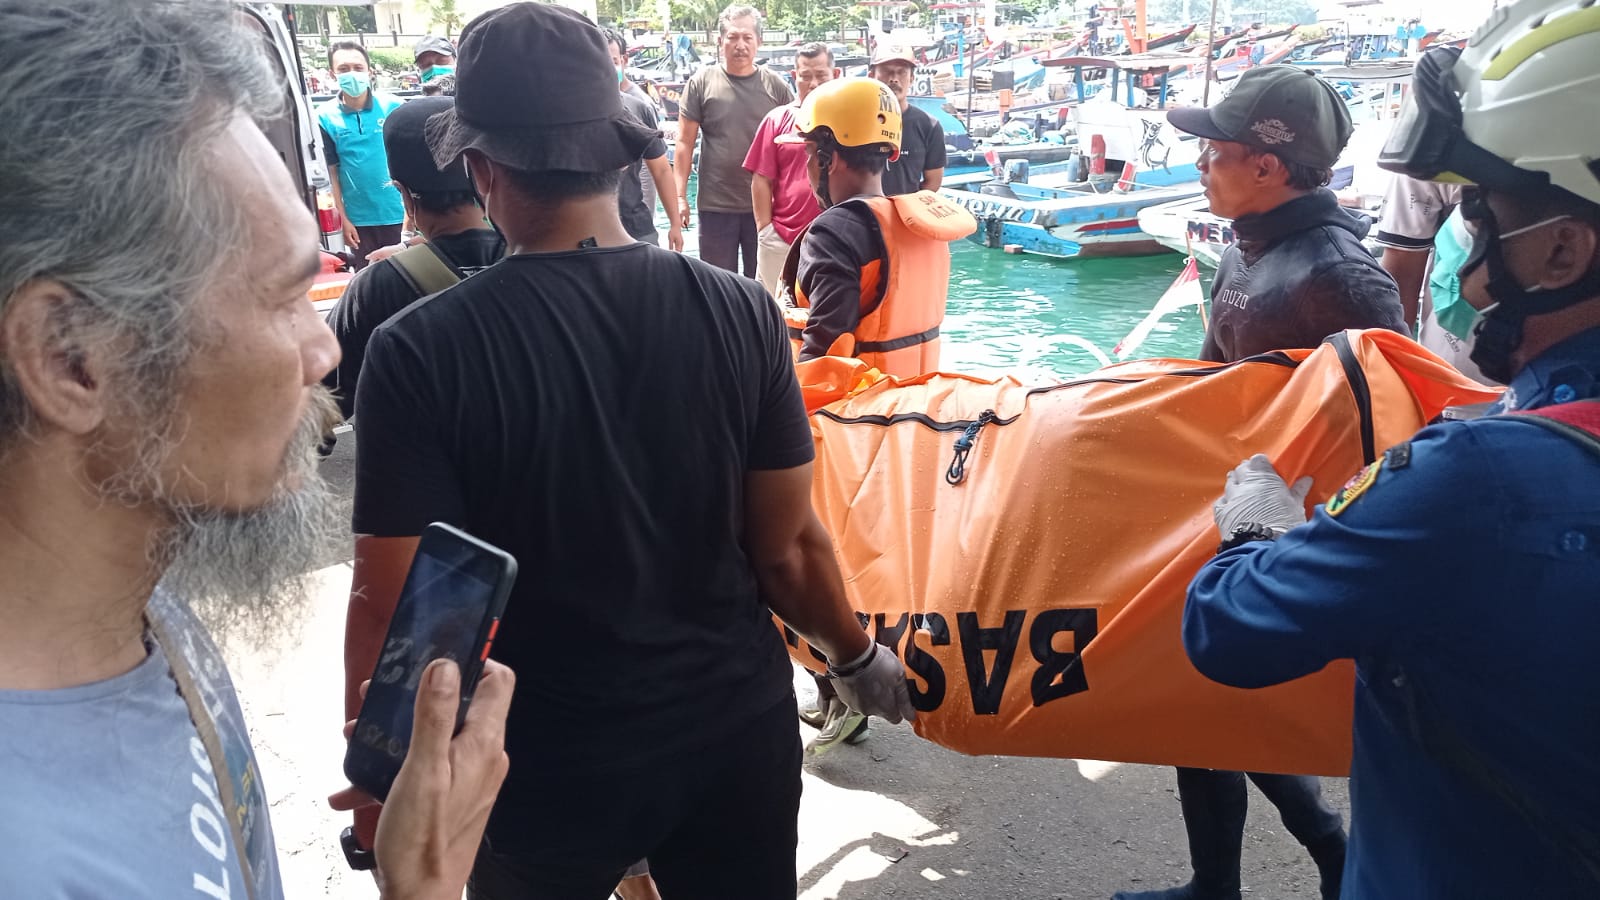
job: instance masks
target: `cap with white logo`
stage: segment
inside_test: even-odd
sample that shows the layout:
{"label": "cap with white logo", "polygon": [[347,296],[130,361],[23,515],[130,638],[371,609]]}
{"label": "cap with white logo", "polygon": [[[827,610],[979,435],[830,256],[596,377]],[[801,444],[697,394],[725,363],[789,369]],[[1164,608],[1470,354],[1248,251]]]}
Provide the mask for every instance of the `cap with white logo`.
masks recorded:
{"label": "cap with white logo", "polygon": [[1287,65],[1273,65],[1247,70],[1227,97],[1211,107],[1172,109],[1166,116],[1175,128],[1207,139],[1243,143],[1274,154],[1287,161],[1321,167],[1333,167],[1354,129],[1348,108],[1335,89],[1310,71]]}

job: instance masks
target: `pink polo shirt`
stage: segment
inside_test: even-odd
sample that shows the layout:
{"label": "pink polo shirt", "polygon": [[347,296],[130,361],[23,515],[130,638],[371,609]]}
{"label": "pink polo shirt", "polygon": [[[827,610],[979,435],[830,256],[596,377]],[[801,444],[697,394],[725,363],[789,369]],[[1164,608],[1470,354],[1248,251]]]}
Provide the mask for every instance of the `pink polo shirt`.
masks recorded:
{"label": "pink polo shirt", "polygon": [[743,164],[744,169],[768,178],[773,188],[773,222],[776,233],[785,243],[790,243],[822,212],[808,180],[806,150],[803,144],[775,144],[774,139],[793,130],[797,105],[785,105],[771,110],[761,122]]}

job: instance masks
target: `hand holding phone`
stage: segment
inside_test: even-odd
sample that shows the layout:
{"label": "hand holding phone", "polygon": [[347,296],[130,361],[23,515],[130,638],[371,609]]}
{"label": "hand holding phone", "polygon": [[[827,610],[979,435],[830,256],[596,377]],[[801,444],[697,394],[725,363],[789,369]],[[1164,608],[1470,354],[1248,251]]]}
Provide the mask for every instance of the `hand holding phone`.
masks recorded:
{"label": "hand holding phone", "polygon": [[487,662],[474,695],[475,701],[460,732],[452,736],[460,702],[459,671],[452,665],[438,660],[424,672],[418,694],[410,750],[385,804],[378,808],[362,790],[351,787],[329,798],[334,810],[350,810],[366,807],[382,810],[374,851],[357,850],[365,868],[374,868],[383,897],[398,900],[457,900],[474,862],[490,812],[508,769],[504,733],[515,681],[512,670],[491,660]]}
{"label": "hand holding phone", "polygon": [[507,553],[440,522],[425,528],[398,601],[347,750],[343,769],[353,785],[381,801],[387,797],[408,751],[419,684],[425,670],[435,659],[449,659],[459,666],[460,704],[454,730],[460,731],[516,575],[516,561]]}

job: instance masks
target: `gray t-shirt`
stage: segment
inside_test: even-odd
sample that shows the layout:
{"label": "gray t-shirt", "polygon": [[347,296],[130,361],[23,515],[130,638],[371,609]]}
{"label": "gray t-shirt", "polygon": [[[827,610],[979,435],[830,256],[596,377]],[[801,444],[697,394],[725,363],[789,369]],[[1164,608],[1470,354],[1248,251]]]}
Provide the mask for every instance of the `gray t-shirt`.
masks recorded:
{"label": "gray t-shirt", "polygon": [[150,655],[129,673],[92,684],[49,691],[0,691],[0,895],[31,900],[219,898],[245,898],[244,878],[208,755],[169,667],[167,651],[184,655],[217,728],[232,777],[259,900],[282,900],[283,889],[261,781],[234,689],[216,649],[192,615],[158,591],[149,614],[162,617],[182,647],[164,648],[147,638]]}
{"label": "gray t-shirt", "polygon": [[752,213],[751,174],[742,166],[760,122],[770,110],[794,101],[794,92],[780,77],[760,66],[749,76],[731,76],[719,65],[702,69],[691,77],[683,91],[680,116],[700,123],[700,147],[697,208],[702,211],[740,213]]}
{"label": "gray t-shirt", "polygon": [[657,136],[645,150],[641,159],[633,162],[624,173],[618,192],[620,217],[628,233],[636,239],[654,239],[656,232],[654,225],[654,198],[644,194],[641,174],[644,170],[644,161],[659,158],[667,154],[664,142],[659,136],[659,124],[655,107],[647,100],[641,100],[623,91],[620,96],[625,111],[641,124],[657,131]]}

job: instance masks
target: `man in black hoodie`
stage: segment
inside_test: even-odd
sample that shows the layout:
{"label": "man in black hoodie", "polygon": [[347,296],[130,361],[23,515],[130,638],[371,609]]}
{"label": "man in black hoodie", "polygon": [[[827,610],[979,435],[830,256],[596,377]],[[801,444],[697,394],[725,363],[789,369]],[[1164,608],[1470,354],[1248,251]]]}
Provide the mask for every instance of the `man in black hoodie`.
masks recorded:
{"label": "man in black hoodie", "polygon": [[1167,116],[1174,126],[1206,140],[1198,165],[1212,213],[1232,219],[1237,243],[1224,252],[1212,289],[1213,315],[1200,358],[1210,361],[1231,361],[1272,350],[1317,346],[1326,335],[1348,328],[1382,327],[1408,334],[1394,281],[1361,244],[1369,223],[1340,208],[1333,194],[1323,187],[1353,129],[1348,110],[1333,88],[1307,71],[1288,66],[1266,66],[1246,72],[1226,100],[1210,108],[1174,109]]}
{"label": "man in black hoodie", "polygon": [[[1206,361],[1229,362],[1273,350],[1316,347],[1327,335],[1349,328],[1385,328],[1409,335],[1395,282],[1360,243],[1369,228],[1366,221],[1344,211],[1327,188],[1334,164],[1353,131],[1349,112],[1333,88],[1309,72],[1288,66],[1264,66],[1243,73],[1230,95],[1214,107],[1175,109],[1167,114],[1172,125],[1206,140],[1198,164],[1212,213],[1232,219],[1236,242],[1223,253],[1212,289],[1212,315],[1200,357]],[[1186,885],[1159,891],[1118,893],[1114,900],[1240,900],[1240,862],[1247,805],[1246,773],[1179,768],[1179,794],[1189,840],[1193,879]],[[1318,867],[1324,900],[1339,896],[1346,841],[1340,817],[1321,798],[1318,778],[1249,772],[1248,777],[1277,807],[1287,829],[1305,846]]]}

